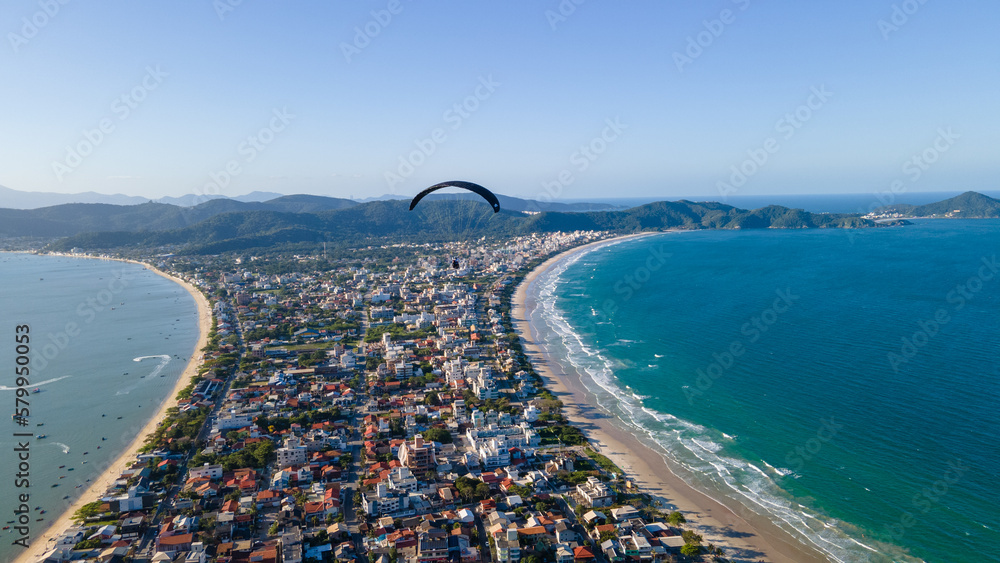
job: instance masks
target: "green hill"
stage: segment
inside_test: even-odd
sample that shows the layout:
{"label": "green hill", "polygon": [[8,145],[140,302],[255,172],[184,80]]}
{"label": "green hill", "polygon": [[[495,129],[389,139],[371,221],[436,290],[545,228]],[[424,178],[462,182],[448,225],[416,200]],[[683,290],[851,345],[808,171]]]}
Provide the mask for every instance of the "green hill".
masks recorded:
{"label": "green hill", "polygon": [[281,197],[265,202],[243,202],[232,199],[212,199],[192,207],[187,207],[151,202],[135,205],[89,204],[74,203],[28,210],[14,209],[0,209],[0,236],[64,237],[78,234],[107,231],[138,232],[175,230],[198,224],[221,214],[229,213],[265,211],[299,213],[313,213],[336,209],[344,209],[358,204],[350,200],[307,195],[294,195]]}
{"label": "green hill", "polygon": [[314,245],[324,242],[338,244],[386,241],[435,242],[483,237],[502,237],[554,231],[597,230],[625,233],[671,229],[708,229],[876,227],[875,223],[853,215],[814,214],[799,210],[775,206],[749,211],[718,203],[657,202],[622,211],[548,212],[529,214],[506,210],[495,214],[479,200],[424,201],[413,211],[408,211],[408,201],[386,200],[358,204],[346,209],[332,209],[311,213],[296,213],[259,209],[215,214],[197,223],[171,229],[115,230],[94,230],[69,236],[50,245],[50,249],[65,251],[75,248],[93,250],[166,248],[181,253],[204,254],[292,245]]}
{"label": "green hill", "polygon": [[888,214],[896,213],[908,217],[937,217],[960,218],[1000,218],[1000,200],[975,192],[969,191],[955,197],[938,202],[918,206],[903,204],[892,205],[879,208],[874,212]]}

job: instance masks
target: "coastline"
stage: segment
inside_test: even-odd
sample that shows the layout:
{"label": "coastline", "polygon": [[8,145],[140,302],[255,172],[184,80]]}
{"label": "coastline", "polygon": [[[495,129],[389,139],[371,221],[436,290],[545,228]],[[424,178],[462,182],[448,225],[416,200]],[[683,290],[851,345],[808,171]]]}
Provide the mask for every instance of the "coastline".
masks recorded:
{"label": "coastline", "polygon": [[[197,342],[188,362],[175,384],[157,410],[129,444],[85,491],[80,495],[78,499],[44,529],[36,532],[29,548],[17,556],[12,563],[35,563],[51,550],[50,542],[74,525],[72,517],[78,509],[103,495],[124,469],[131,465],[135,460],[140,448],[145,444],[145,438],[156,430],[169,408],[177,406],[178,402],[177,395],[197,375],[201,360],[201,349],[207,345],[208,335],[211,328],[212,316],[210,304],[202,292],[186,281],[168,274],[148,264],[132,260],[124,260],[109,258],[99,258],[106,260],[114,260],[128,262],[142,266],[156,274],[177,283],[187,291],[196,302],[199,320],[199,334]],[[79,258],[96,258],[85,256],[72,256]]]}
{"label": "coastline", "polygon": [[689,528],[702,535],[705,543],[724,548],[727,557],[735,561],[755,562],[764,558],[775,563],[820,563],[828,560],[764,518],[751,516],[753,523],[703,492],[696,490],[678,477],[662,455],[640,440],[632,433],[616,425],[611,417],[595,407],[591,396],[575,374],[568,374],[558,362],[554,361],[536,337],[536,331],[528,318],[537,304],[527,291],[537,277],[559,262],[573,255],[610,242],[662,233],[644,233],[599,241],[571,249],[550,258],[527,274],[516,290],[511,302],[511,320],[521,340],[526,355],[543,380],[545,387],[564,403],[564,413],[573,425],[581,429],[592,443],[600,443],[600,453],[610,458],[642,490],[684,514]]}

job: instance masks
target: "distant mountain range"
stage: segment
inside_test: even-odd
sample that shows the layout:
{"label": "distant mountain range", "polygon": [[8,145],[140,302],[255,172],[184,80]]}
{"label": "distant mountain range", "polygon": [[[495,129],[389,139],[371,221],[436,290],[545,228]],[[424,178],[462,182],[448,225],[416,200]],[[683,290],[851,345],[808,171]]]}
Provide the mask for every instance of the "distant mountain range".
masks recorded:
{"label": "distant mountain range", "polygon": [[202,196],[191,194],[179,197],[162,197],[157,199],[119,194],[105,194],[94,192],[88,192],[69,194],[50,192],[30,192],[20,191],[0,186],[0,207],[12,209],[32,209],[72,203],[98,203],[116,205],[136,205],[150,202],[163,203],[181,206],[192,206],[210,199],[231,199],[244,202],[261,202],[280,197],[284,194],[269,192],[256,192],[232,198],[219,195],[212,195]]}
{"label": "distant mountain range", "polygon": [[[211,200],[227,200],[247,203],[272,201],[286,196],[280,193],[256,191],[245,195],[230,198],[222,195],[203,195],[189,194],[178,197],[167,196],[155,199],[121,194],[103,194],[95,192],[68,194],[49,192],[28,192],[15,190],[0,186],[0,208],[9,209],[37,209],[65,204],[80,203],[104,204],[126,206],[154,203],[168,204],[183,207],[195,207]],[[615,205],[594,203],[575,203],[541,202],[505,196],[498,196],[504,208],[517,211],[586,211],[616,209]],[[384,194],[377,197],[371,197],[359,200],[340,200],[357,204],[375,201],[410,199],[409,197],[392,194]],[[462,193],[437,193],[426,199],[472,199],[478,197],[474,194]],[[295,197],[325,197],[300,195]]]}
{"label": "distant mountain range", "polygon": [[905,204],[899,204],[881,207],[874,212],[882,215],[896,214],[907,217],[985,218],[1000,218],[1000,200],[976,192],[970,191],[943,201],[918,206]]}
{"label": "distant mountain range", "polygon": [[[560,231],[599,230],[627,233],[671,229],[847,228],[869,228],[887,225],[855,214],[820,214],[773,205],[750,211],[715,202],[662,201],[622,210],[580,211],[591,204],[561,204],[561,211],[537,211],[541,203],[498,195],[503,209],[495,214],[477,197],[434,196],[427,197],[414,211],[408,211],[408,201],[391,199],[366,202],[309,195],[282,196],[263,202],[243,202],[230,199],[215,199],[190,207],[148,202],[137,205],[69,204],[29,210],[0,209],[0,237],[35,237],[59,239],[49,245],[52,250],[118,251],[139,252],[156,249],[189,254],[216,254],[230,251],[314,248],[319,242],[343,246],[392,241],[433,242]],[[891,206],[917,216],[1000,217],[1000,200],[969,191],[954,198],[924,206]],[[897,219],[887,224],[905,224]]]}

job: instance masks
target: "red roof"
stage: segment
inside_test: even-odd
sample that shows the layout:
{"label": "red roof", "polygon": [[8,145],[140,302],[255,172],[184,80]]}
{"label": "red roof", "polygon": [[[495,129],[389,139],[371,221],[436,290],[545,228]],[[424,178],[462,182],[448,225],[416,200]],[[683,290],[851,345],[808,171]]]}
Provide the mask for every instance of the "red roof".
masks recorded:
{"label": "red roof", "polygon": [[181,534],[169,536],[160,536],[158,540],[160,545],[180,545],[192,542],[193,534],[189,533],[187,534]]}

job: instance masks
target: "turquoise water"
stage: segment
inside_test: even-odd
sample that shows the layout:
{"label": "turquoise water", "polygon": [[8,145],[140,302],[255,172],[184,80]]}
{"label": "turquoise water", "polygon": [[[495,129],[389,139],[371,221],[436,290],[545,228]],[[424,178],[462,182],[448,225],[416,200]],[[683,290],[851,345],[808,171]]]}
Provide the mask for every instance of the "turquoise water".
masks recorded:
{"label": "turquoise water", "polygon": [[[0,332],[0,374],[0,393],[7,430],[0,435],[0,472],[8,477],[0,488],[0,521],[13,521],[18,493],[30,493],[32,540],[84,491],[138,433],[168,395],[194,349],[198,334],[196,303],[181,286],[137,265],[108,261],[0,253]],[[30,412],[28,426],[20,427],[8,417],[15,407],[15,326],[28,323],[31,337],[30,389],[40,390],[27,396]],[[12,477],[17,470],[15,431],[47,435],[43,438],[19,438],[30,443],[30,488],[17,488]],[[22,549],[10,544],[16,537],[11,529],[0,534],[0,561],[11,561]]]}
{"label": "turquoise water", "polygon": [[541,276],[529,290],[540,299],[531,319],[552,353],[579,373],[600,404],[673,459],[682,477],[741,512],[761,514],[835,561],[996,561],[995,548],[1000,542],[1000,494],[996,483],[1000,469],[1000,273],[993,272],[1000,249],[1000,220],[927,220],[907,227],[865,230],[715,231],[664,234],[612,244],[568,258]]}

